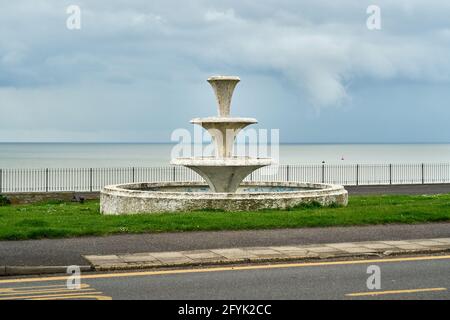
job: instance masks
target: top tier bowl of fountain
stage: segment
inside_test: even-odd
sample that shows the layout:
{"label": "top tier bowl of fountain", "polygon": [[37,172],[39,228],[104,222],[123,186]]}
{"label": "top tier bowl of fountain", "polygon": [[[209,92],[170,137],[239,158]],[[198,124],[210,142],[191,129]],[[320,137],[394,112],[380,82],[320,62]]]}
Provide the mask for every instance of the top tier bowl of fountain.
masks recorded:
{"label": "top tier bowl of fountain", "polygon": [[211,136],[215,149],[215,157],[207,157],[178,158],[171,161],[172,164],[185,166],[193,170],[203,177],[213,192],[217,192],[234,193],[245,178],[254,171],[264,166],[272,164],[271,158],[254,158],[243,156],[233,156],[233,147],[237,136],[240,131],[249,125],[257,123],[255,118],[230,117],[230,110],[232,97],[234,90],[240,79],[234,76],[214,76],[207,79],[212,87],[216,97],[218,108],[218,116],[192,119],[191,123],[199,125],[208,131]]}

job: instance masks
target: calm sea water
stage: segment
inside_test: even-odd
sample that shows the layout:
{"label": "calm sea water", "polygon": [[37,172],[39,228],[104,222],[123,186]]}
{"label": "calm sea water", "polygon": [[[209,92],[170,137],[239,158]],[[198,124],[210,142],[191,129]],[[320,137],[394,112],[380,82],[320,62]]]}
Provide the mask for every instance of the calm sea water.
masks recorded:
{"label": "calm sea water", "polygon": [[[169,164],[173,144],[117,144],[51,143],[0,143],[0,168],[36,168],[103,167],[156,166],[163,166]],[[358,163],[362,164],[373,163],[433,163],[450,162],[450,144],[281,144],[279,150],[281,164],[305,164],[326,162],[331,163],[353,164]]]}

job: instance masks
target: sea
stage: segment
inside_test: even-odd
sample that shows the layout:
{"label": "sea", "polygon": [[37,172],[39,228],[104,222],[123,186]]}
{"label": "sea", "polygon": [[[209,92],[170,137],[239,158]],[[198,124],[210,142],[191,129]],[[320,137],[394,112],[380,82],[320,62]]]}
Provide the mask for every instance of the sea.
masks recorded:
{"label": "sea", "polygon": [[[99,168],[122,167],[151,167],[168,165],[171,157],[174,144],[152,143],[0,143],[0,168]],[[324,162],[330,164],[351,164],[424,163],[450,163],[450,144],[281,144],[274,155],[278,160],[280,164],[318,164]]]}

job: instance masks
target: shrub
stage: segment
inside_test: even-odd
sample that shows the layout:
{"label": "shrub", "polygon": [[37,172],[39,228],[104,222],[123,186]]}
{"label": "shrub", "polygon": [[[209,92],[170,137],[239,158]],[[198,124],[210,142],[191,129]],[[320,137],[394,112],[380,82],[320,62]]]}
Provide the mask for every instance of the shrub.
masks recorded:
{"label": "shrub", "polygon": [[11,201],[5,196],[1,194],[0,195],[0,206],[4,206],[12,204],[11,203]]}

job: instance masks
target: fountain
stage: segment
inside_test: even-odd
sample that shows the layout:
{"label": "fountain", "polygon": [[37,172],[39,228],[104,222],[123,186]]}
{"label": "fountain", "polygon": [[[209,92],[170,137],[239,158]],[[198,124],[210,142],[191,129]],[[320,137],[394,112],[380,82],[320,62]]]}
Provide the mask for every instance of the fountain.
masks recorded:
{"label": "fountain", "polygon": [[240,131],[249,125],[257,123],[255,118],[230,117],[230,109],[233,92],[240,78],[231,76],[215,76],[207,79],[216,94],[218,109],[218,117],[194,118],[191,123],[201,126],[210,133],[215,149],[215,155],[211,157],[194,157],[172,159],[171,164],[184,166],[191,169],[200,175],[207,183],[201,182],[146,182],[107,186],[101,191],[101,213],[106,214],[127,214],[140,213],[179,212],[207,209],[214,209],[230,211],[242,211],[268,209],[286,209],[305,203],[314,201],[324,205],[337,204],[346,206],[348,199],[347,191],[341,186],[337,185],[300,182],[242,182],[246,177],[259,168],[273,164],[271,158],[253,158],[245,156],[234,156],[233,149],[236,137]]}

